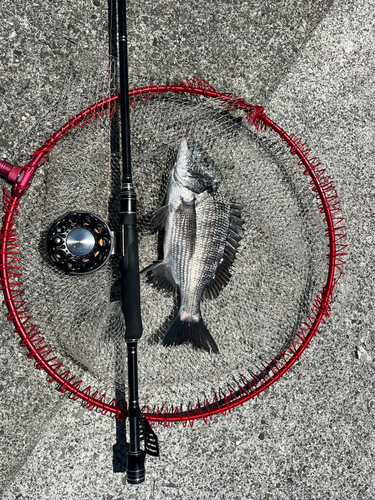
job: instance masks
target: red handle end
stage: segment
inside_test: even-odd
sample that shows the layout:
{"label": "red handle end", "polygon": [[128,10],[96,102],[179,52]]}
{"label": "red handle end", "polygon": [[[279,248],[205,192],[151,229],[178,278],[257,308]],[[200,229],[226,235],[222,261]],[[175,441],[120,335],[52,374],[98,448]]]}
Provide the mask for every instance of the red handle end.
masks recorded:
{"label": "red handle end", "polygon": [[12,184],[14,184],[21,179],[21,178],[20,174],[23,173],[23,167],[13,165],[5,161],[0,161],[0,176]]}

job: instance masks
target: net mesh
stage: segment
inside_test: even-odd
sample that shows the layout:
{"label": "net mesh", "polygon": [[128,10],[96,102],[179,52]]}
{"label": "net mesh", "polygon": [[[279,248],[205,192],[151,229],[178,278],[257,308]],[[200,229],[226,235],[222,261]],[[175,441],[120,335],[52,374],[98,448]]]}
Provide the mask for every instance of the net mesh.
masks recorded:
{"label": "net mesh", "polygon": [[[203,401],[237,388],[239,383],[250,378],[271,362],[296,335],[309,314],[314,298],[325,285],[328,268],[325,226],[307,175],[303,177],[303,168],[272,132],[252,129],[240,110],[227,113],[215,99],[193,96],[167,94],[155,96],[143,103],[139,100],[130,114],[133,179],[137,194],[140,270],[157,260],[161,236],[151,228],[152,213],[164,203],[170,173],[182,138],[194,138],[215,164],[221,175],[228,199],[243,206],[243,234],[230,281],[216,299],[201,301],[202,316],[221,353],[214,354],[195,349],[189,345],[163,347],[160,342],[177,311],[177,299],[172,294],[153,288],[141,275],[141,302],[144,333],[139,345],[140,404],[152,408],[178,407]],[[118,229],[118,201],[121,185],[121,163],[119,151],[118,116],[102,118],[75,130],[63,138],[49,155],[49,161],[40,167],[27,194],[28,215],[17,220],[25,295],[31,310],[44,336],[66,364],[89,380],[97,381],[109,395],[126,388],[126,346],[124,340],[124,323],[120,310],[120,277],[117,258],[95,273],[87,276],[68,276],[54,266],[47,256],[46,238],[50,225],[61,215],[72,210],[89,210],[106,220],[114,231]],[[71,103],[67,86],[64,110],[70,115],[78,112],[76,95]],[[95,90],[98,98],[105,89],[106,83]],[[84,109],[86,96],[81,96],[80,105]]]}

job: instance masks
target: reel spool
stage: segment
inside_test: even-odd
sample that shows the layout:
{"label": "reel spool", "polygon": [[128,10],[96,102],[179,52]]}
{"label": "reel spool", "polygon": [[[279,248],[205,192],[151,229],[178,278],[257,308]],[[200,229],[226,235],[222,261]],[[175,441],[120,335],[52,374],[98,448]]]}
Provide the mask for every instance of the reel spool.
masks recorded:
{"label": "reel spool", "polygon": [[89,212],[83,211],[74,211],[66,214],[56,220],[50,228],[47,238],[48,251],[52,261],[67,273],[72,274],[89,274],[99,269],[106,264],[108,260],[113,253],[113,234],[107,224],[99,217]]}

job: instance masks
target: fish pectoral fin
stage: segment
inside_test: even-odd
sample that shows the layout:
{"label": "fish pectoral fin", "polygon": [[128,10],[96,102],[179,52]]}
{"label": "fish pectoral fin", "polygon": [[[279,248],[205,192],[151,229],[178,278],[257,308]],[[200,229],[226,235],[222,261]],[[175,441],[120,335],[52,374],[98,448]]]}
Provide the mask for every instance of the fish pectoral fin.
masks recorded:
{"label": "fish pectoral fin", "polygon": [[155,211],[151,219],[151,224],[156,228],[162,229],[165,226],[168,219],[169,213],[169,205],[165,205]]}
{"label": "fish pectoral fin", "polygon": [[230,270],[233,264],[239,245],[240,240],[242,239],[241,232],[242,224],[245,222],[241,218],[241,212],[242,208],[239,204],[231,203],[230,212],[230,221],[223,256],[217,268],[214,276],[210,283],[206,287],[203,292],[203,297],[206,298],[213,299],[217,297],[222,289],[227,285],[231,277],[231,273]]}
{"label": "fish pectoral fin", "polygon": [[172,292],[176,289],[176,284],[174,281],[172,276],[165,265],[164,261],[156,261],[156,262],[142,270],[140,274],[146,274],[147,278],[147,282],[150,283],[156,287]]}

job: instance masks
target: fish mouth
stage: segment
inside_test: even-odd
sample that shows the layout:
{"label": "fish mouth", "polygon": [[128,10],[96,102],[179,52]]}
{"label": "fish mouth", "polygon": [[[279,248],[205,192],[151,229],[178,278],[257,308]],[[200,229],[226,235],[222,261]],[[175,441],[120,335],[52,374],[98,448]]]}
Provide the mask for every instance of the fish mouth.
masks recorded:
{"label": "fish mouth", "polygon": [[190,143],[192,139],[188,141],[185,137],[181,141],[177,156],[176,162],[173,171],[173,177],[176,182],[182,186],[185,186],[190,177],[188,169],[189,164],[189,160],[191,156],[191,150],[188,144],[188,142]]}

